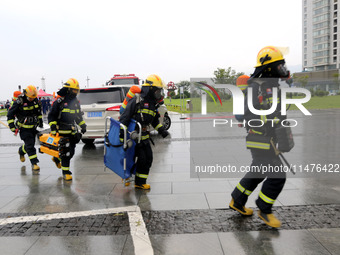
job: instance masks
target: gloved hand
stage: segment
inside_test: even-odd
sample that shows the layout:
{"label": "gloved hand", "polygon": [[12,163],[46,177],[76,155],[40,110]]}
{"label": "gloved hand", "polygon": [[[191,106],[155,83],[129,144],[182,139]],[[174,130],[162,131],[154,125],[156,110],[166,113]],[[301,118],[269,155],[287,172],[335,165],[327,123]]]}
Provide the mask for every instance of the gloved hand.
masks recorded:
{"label": "gloved hand", "polygon": [[169,134],[170,133],[166,130],[164,130],[160,133],[163,138],[167,137]]}
{"label": "gloved hand", "polygon": [[14,124],[12,123],[8,125],[10,126],[9,127],[12,132],[13,132],[14,134],[16,129]]}
{"label": "gloved hand", "polygon": [[86,131],[86,125],[82,125],[81,128],[81,132],[83,135]]}
{"label": "gloved hand", "polygon": [[121,127],[119,137],[121,143],[125,142],[124,141],[124,131]]}
{"label": "gloved hand", "polygon": [[57,130],[57,126],[55,124],[51,124],[53,125],[50,125],[51,133],[52,135],[56,135]]}

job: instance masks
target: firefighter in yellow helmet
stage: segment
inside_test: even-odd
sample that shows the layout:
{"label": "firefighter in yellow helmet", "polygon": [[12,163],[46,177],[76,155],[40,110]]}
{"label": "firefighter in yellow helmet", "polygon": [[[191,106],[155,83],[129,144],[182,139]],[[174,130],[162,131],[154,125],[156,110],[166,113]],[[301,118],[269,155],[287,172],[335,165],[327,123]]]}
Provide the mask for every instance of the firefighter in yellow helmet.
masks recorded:
{"label": "firefighter in yellow helmet", "polygon": [[25,161],[25,154],[27,153],[31,163],[32,167],[33,173],[37,174],[41,168],[37,164],[39,161],[37,157],[35,146],[35,139],[37,132],[36,127],[43,127],[43,123],[41,111],[41,105],[37,98],[38,93],[36,87],[32,85],[28,85],[23,94],[19,95],[17,99],[10,108],[7,115],[7,120],[11,131],[14,133],[17,127],[19,129],[20,137],[25,143],[20,147],[18,152],[20,157],[20,161],[23,162]]}
{"label": "firefighter in yellow helmet", "polygon": [[60,158],[53,157],[52,159],[58,168],[61,168],[64,180],[68,181],[72,180],[72,173],[70,170],[70,161],[74,154],[76,145],[81,139],[81,135],[78,131],[77,125],[81,128],[81,132],[83,135],[86,131],[86,125],[82,117],[80,106],[77,96],[79,92],[79,84],[77,80],[73,78],[70,78],[57,93],[60,97],[54,102],[51,110],[48,116],[48,121],[51,128],[51,134],[54,135],[58,134],[64,137],[68,137],[70,142],[69,153],[68,153]]}
{"label": "firefighter in yellow helmet", "polygon": [[[247,149],[250,149],[252,157],[252,163],[251,167],[263,170],[263,166],[270,167],[281,167],[282,163],[278,155],[278,151],[276,147],[276,130],[286,118],[286,116],[281,115],[280,108],[281,110],[279,83],[279,79],[287,79],[290,75],[286,67],[283,55],[279,48],[272,46],[267,46],[260,50],[257,56],[257,62],[254,72],[248,81],[247,93],[249,94],[249,89],[252,88],[252,99],[254,108],[258,110],[266,110],[271,108],[273,101],[273,88],[277,88],[279,92],[278,95],[278,103],[277,107],[273,113],[269,115],[255,115],[249,109],[245,99],[245,112],[243,118],[247,122],[252,119],[253,126],[246,126],[248,134],[246,141]],[[262,187],[255,204],[259,207],[258,216],[268,225],[275,228],[281,227],[281,223],[272,212],[272,206],[283,188],[286,180],[285,172],[264,171],[260,173],[254,173],[250,172],[245,175],[237,185],[231,195],[232,197],[229,207],[243,215],[248,216],[253,215],[253,209],[245,207],[247,200],[249,196],[262,181],[263,183]],[[274,119],[274,125],[269,120]],[[258,125],[258,123],[263,123],[263,125]]]}
{"label": "firefighter in yellow helmet", "polygon": [[137,158],[135,181],[135,188],[147,190],[150,190],[150,185],[146,183],[153,160],[153,155],[150,143],[149,128],[147,127],[151,124],[158,132],[164,138],[169,135],[168,131],[159,123],[159,114],[157,110],[159,101],[162,97],[162,89],[165,87],[163,82],[158,75],[153,74],[148,76],[142,86],[140,99],[134,97],[128,101],[125,109],[120,118],[120,122],[128,128],[131,119],[134,119],[142,125],[142,138],[140,143],[136,145],[135,155]]}

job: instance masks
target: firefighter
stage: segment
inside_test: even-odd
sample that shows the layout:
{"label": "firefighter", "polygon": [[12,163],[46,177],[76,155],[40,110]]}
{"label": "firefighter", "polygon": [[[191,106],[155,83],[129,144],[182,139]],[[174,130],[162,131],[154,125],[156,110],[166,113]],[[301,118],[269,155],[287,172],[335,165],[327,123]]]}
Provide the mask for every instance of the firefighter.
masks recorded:
{"label": "firefighter", "polygon": [[9,110],[7,115],[7,119],[9,127],[12,132],[16,132],[16,128],[19,128],[20,138],[24,141],[24,145],[20,147],[18,152],[20,157],[20,161],[23,162],[25,161],[25,154],[27,153],[31,163],[32,167],[33,173],[37,173],[40,171],[40,167],[37,164],[39,161],[37,157],[35,146],[35,137],[37,133],[36,129],[39,125],[42,129],[43,125],[41,110],[41,106],[37,98],[38,93],[36,87],[30,84],[24,91],[24,93],[18,96],[17,100],[13,104]]}
{"label": "firefighter", "polygon": [[81,135],[78,131],[77,125],[80,126],[82,135],[86,132],[86,125],[84,120],[83,120],[79,102],[77,98],[79,91],[79,84],[77,80],[73,78],[70,78],[57,93],[60,97],[53,103],[50,113],[48,115],[48,120],[51,130],[51,135],[55,135],[59,132],[59,136],[68,137],[70,142],[69,150],[70,150],[68,155],[64,155],[59,158],[53,157],[52,160],[56,165],[57,167],[62,169],[63,179],[67,181],[72,181],[72,173],[70,170],[70,161],[74,154],[75,150],[76,144],[80,141]]}
{"label": "firefighter", "polygon": [[[255,174],[248,172],[237,185],[231,195],[232,197],[229,207],[243,215],[248,216],[253,215],[253,209],[245,207],[248,197],[262,181],[264,181],[260,193],[255,203],[259,209],[258,216],[268,225],[275,228],[281,227],[281,223],[272,212],[272,207],[276,199],[282,190],[286,181],[286,177],[284,172],[273,173],[273,172]],[[250,149],[252,157],[252,167],[273,166],[281,166],[282,163],[276,152],[276,143],[275,130],[286,117],[280,114],[281,103],[279,91],[277,108],[272,114],[265,116],[254,115],[248,108],[247,100],[245,100],[245,111],[244,118],[247,122],[252,119],[252,126],[260,126],[255,128],[247,125],[247,148]],[[260,50],[257,57],[257,64],[254,72],[248,82],[247,94],[252,87],[252,97],[254,108],[258,110],[271,109],[273,88],[279,88],[279,79],[287,79],[290,75],[286,67],[284,58],[282,53],[277,47],[269,46]],[[274,125],[267,119],[274,119]],[[264,126],[257,125],[264,122]]]}
{"label": "firefighter", "polygon": [[12,101],[10,107],[12,107],[12,106],[17,99],[20,94],[21,96],[21,91],[14,91]]}
{"label": "firefighter", "polygon": [[[158,132],[164,138],[169,135],[168,131],[159,123],[158,102],[162,97],[162,90],[164,85],[161,79],[158,75],[152,74],[154,75],[149,75],[142,86],[140,98],[136,96],[129,100],[125,109],[120,118],[120,122],[127,127],[129,124],[131,119],[133,119],[140,123],[142,127],[142,138],[140,143],[136,145],[135,156],[137,157],[135,181],[135,188],[139,189],[148,190],[150,189],[150,185],[146,183],[153,160],[153,155],[150,143],[149,128],[150,123]],[[122,131],[121,133],[121,141],[122,139]]]}

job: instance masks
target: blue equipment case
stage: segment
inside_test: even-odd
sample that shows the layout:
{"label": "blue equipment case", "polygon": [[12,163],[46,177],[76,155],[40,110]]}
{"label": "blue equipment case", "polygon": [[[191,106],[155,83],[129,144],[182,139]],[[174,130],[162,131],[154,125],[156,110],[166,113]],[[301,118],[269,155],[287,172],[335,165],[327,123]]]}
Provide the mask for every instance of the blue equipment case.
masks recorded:
{"label": "blue equipment case", "polygon": [[[125,183],[132,180],[128,180],[135,172],[135,150],[136,142],[130,138],[130,134],[135,130],[135,126],[140,124],[133,120],[132,119],[126,131],[125,127],[119,122],[113,119],[114,118],[107,117],[105,125],[105,130],[107,131],[107,123],[110,119],[110,128],[108,133],[105,134],[104,147],[104,165],[118,175],[123,179]],[[124,130],[124,141],[125,142],[121,143],[119,137],[121,125]],[[139,133],[138,138],[140,142],[141,133]]]}

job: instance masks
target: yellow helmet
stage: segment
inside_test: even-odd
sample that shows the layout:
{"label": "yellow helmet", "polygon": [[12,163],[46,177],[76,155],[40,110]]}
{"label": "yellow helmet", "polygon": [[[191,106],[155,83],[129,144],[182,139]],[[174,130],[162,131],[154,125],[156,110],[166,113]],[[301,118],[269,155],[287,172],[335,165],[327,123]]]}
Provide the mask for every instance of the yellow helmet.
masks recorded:
{"label": "yellow helmet", "polygon": [[76,79],[72,78],[68,79],[66,83],[65,82],[63,87],[66,87],[67,88],[79,90],[80,89],[79,87],[79,83]]}
{"label": "yellow helmet", "polygon": [[142,85],[143,86],[148,86],[160,88],[165,88],[165,85],[161,79],[158,75],[152,74],[147,77],[145,81]]}
{"label": "yellow helmet", "polygon": [[32,85],[28,85],[26,89],[25,90],[25,95],[30,98],[34,98],[33,99],[37,98],[38,93],[36,87]]}
{"label": "yellow helmet", "polygon": [[257,63],[255,67],[258,67],[266,65],[277,61],[284,60],[284,58],[282,52],[277,48],[279,47],[270,46],[266,46],[260,50],[257,56]]}

